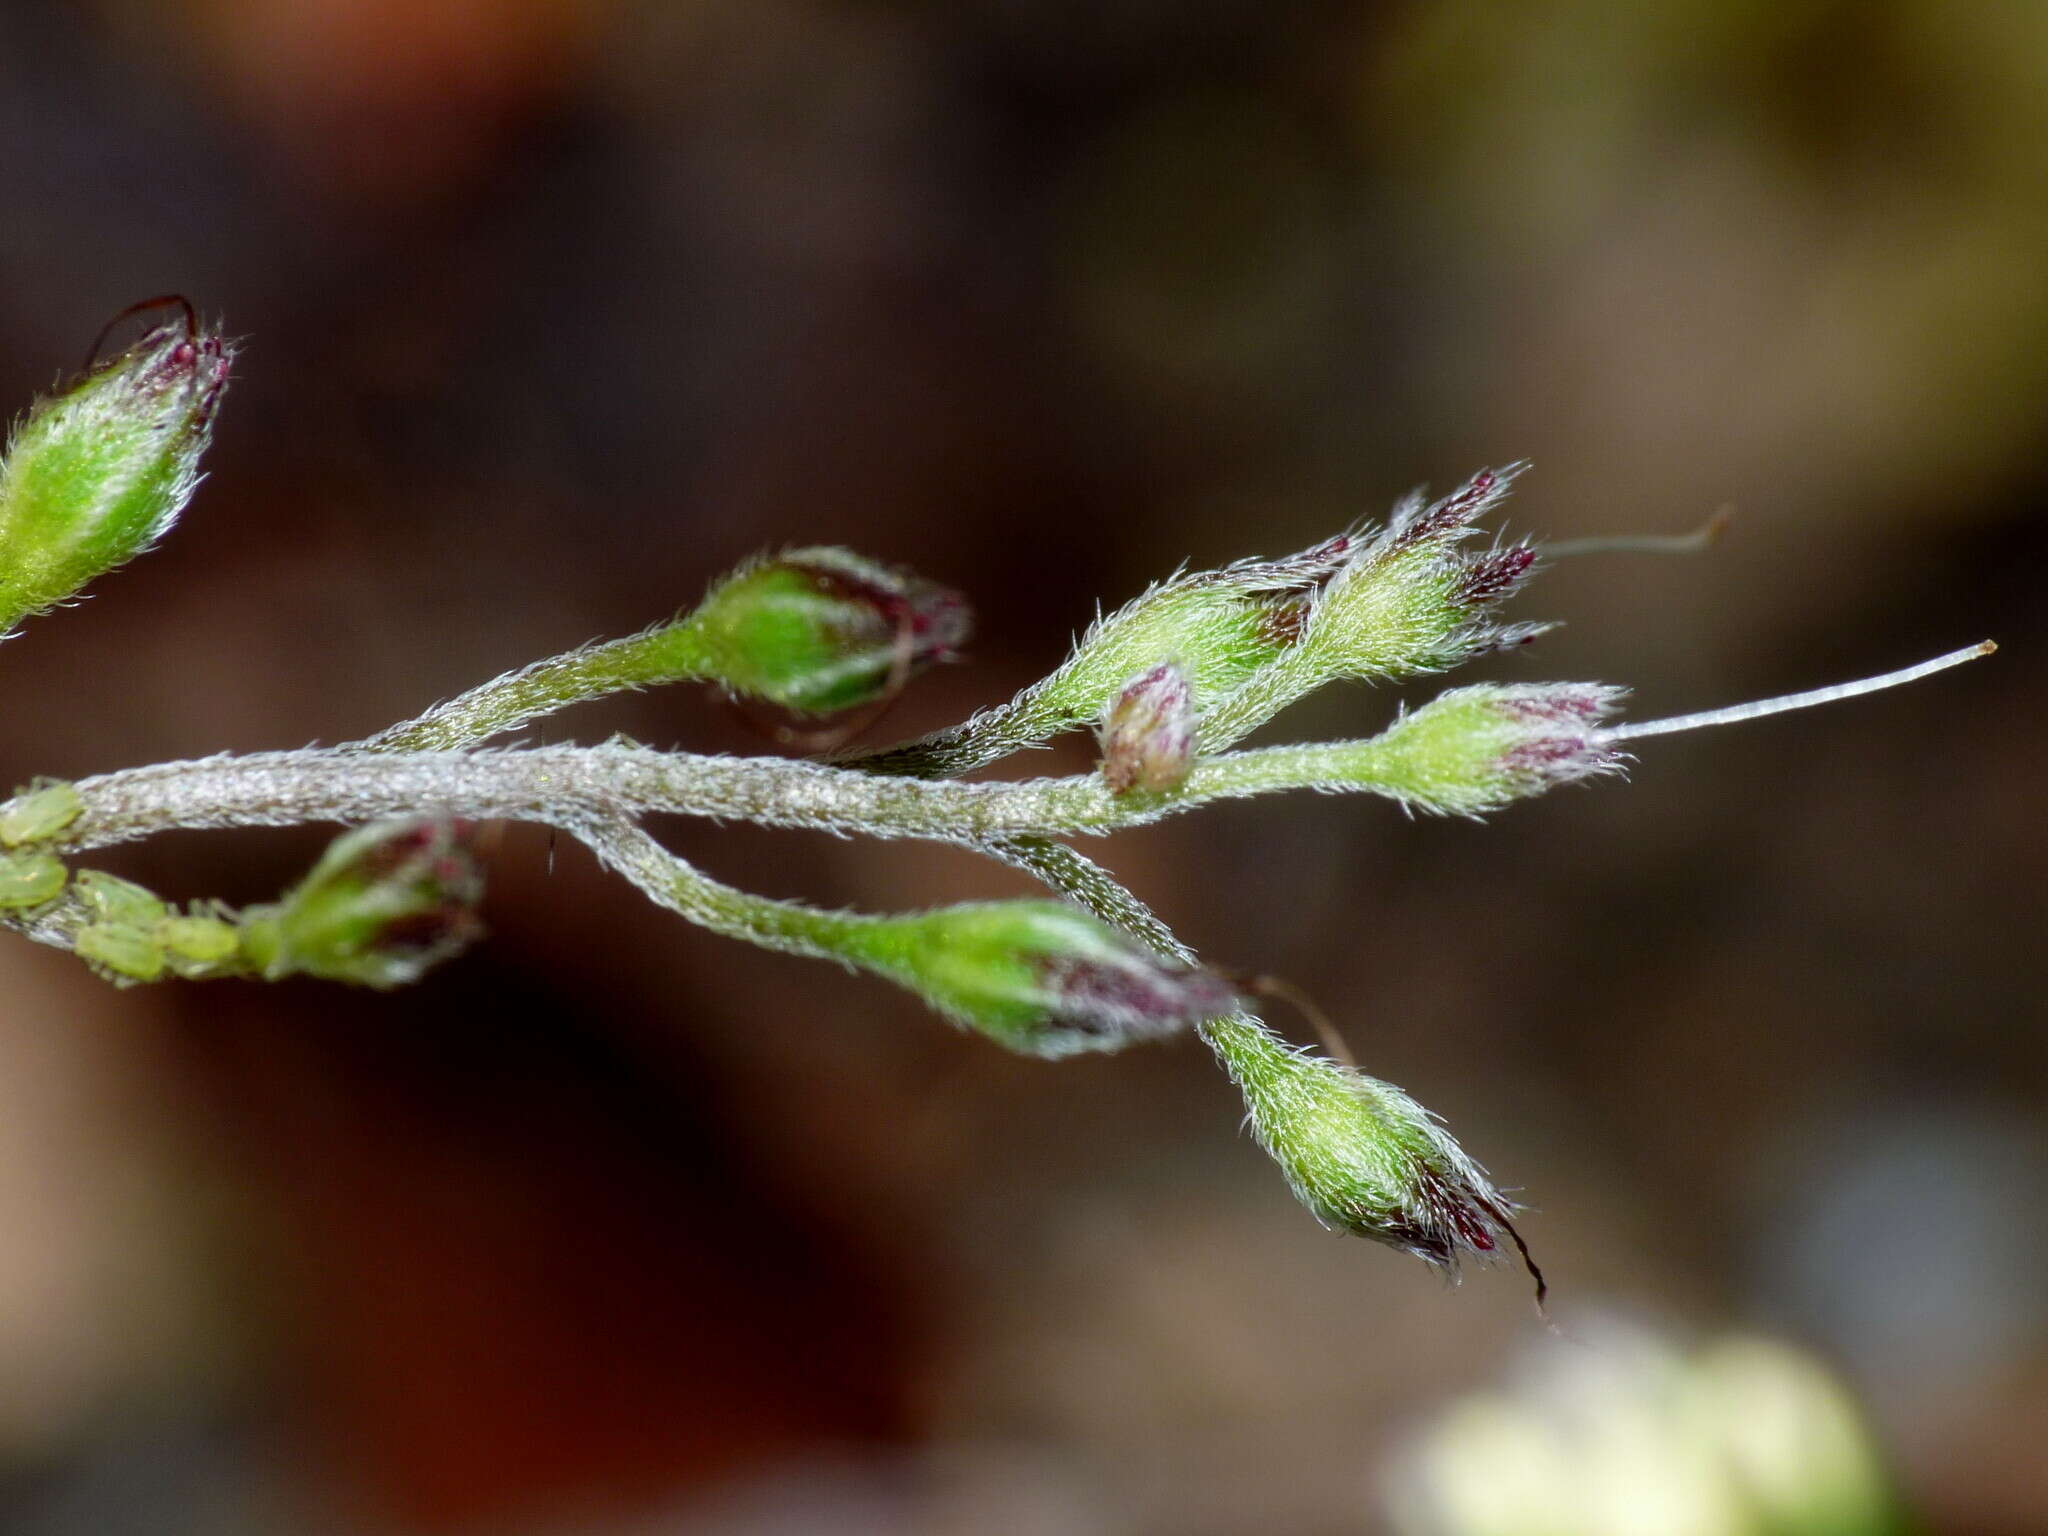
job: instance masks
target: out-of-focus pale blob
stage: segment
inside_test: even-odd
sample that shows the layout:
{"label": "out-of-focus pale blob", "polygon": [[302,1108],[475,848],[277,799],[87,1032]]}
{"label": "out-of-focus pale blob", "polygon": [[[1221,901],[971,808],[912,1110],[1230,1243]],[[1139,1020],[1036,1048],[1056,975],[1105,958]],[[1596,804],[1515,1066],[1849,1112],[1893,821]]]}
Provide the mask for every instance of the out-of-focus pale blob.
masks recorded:
{"label": "out-of-focus pale blob", "polygon": [[1786,1344],[1736,1335],[1687,1354],[1657,1335],[1607,1323],[1540,1347],[1511,1388],[1474,1394],[1452,1405],[1391,1468],[1384,1487],[1392,1528],[1408,1536],[1891,1536],[1901,1520],[1853,1401],[1819,1362]]}

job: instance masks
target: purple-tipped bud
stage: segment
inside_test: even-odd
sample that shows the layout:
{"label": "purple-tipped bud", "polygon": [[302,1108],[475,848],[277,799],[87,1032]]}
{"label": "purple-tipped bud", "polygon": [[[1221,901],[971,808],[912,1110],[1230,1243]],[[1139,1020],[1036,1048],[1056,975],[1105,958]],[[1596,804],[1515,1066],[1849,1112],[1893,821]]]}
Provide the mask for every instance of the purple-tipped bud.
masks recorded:
{"label": "purple-tipped bud", "polygon": [[268,980],[300,973],[381,988],[407,984],[480,937],[483,930],[477,911],[484,879],[476,852],[474,824],[447,818],[378,823],[345,834],[332,844],[306,879],[274,906],[252,909],[244,916],[243,949],[248,958]]}
{"label": "purple-tipped bud", "polygon": [[[1454,1272],[1462,1258],[1496,1259],[1512,1247],[1528,1260],[1511,1220],[1512,1206],[1435,1118],[1399,1088],[1322,1057],[1288,1047],[1257,1026],[1224,1030],[1216,1038],[1230,1070],[1244,1092],[1254,1131],[1278,1162],[1299,1198],[1324,1224],[1388,1245]],[[1541,1298],[1542,1278],[1530,1264]]]}
{"label": "purple-tipped bud", "polygon": [[1453,602],[1468,609],[1476,609],[1507,599],[1525,583],[1536,561],[1537,551],[1524,543],[1493,550],[1483,555],[1462,557],[1459,562],[1462,574],[1453,591]]}
{"label": "purple-tipped bud", "polygon": [[60,394],[40,403],[13,434],[0,470],[0,629],[66,599],[100,574],[144,552],[171,526],[199,482],[198,468],[231,367],[233,348],[216,332],[198,324],[189,311],[181,322],[155,328],[126,352],[91,371]]}
{"label": "purple-tipped bud", "polygon": [[1339,761],[1360,781],[1420,809],[1476,816],[1563,783],[1618,770],[1624,759],[1600,725],[1621,696],[1621,690],[1594,684],[1483,685],[1448,691],[1421,708],[1405,714],[1379,736],[1337,749]]}
{"label": "purple-tipped bud", "polygon": [[1420,491],[1398,506],[1390,519],[1382,540],[1387,549],[1405,548],[1462,534],[1506,498],[1514,481],[1529,467],[1525,461],[1498,469],[1481,471],[1456,491],[1432,503],[1423,503]]}
{"label": "purple-tipped bud", "polygon": [[1193,763],[1195,717],[1191,684],[1182,669],[1173,663],[1163,663],[1131,680],[1112,701],[1099,728],[1103,776],[1112,792],[1121,795],[1135,790],[1154,793],[1172,790],[1184,782]]}
{"label": "purple-tipped bud", "polygon": [[969,608],[958,592],[836,547],[796,550],[744,568],[717,587],[687,622],[702,652],[704,670],[733,691],[806,713],[823,714],[871,703],[931,663],[955,660],[972,627]]}
{"label": "purple-tipped bud", "polygon": [[1608,741],[1600,727],[1619,701],[1621,690],[1596,684],[1544,684],[1501,688],[1493,708],[1513,725],[1517,738],[1498,756],[1499,768],[1527,794],[1621,769],[1625,755]]}
{"label": "purple-tipped bud", "polygon": [[968,904],[868,922],[850,933],[843,944],[847,957],[918,992],[933,1006],[1019,1053],[1056,1059],[1081,1052],[1113,1051],[1137,1041],[1158,1038],[1238,1008],[1236,989],[1211,971],[1162,960],[1077,907],[1054,901],[1019,900]]}

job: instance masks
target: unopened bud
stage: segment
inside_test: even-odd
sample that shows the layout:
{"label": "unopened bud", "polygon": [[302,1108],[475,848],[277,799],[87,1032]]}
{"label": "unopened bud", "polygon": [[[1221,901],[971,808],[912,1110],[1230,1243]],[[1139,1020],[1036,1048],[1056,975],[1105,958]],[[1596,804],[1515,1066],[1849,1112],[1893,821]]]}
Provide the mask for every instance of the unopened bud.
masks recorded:
{"label": "unopened bud", "polygon": [[804,713],[829,713],[873,702],[931,663],[955,659],[972,626],[965,599],[948,588],[834,547],[797,550],[743,568],[716,587],[685,623],[703,652],[704,672],[731,690]]}
{"label": "unopened bud", "polygon": [[1082,1052],[1115,1050],[1138,1040],[1157,1038],[1237,1008],[1236,994],[1229,984],[1209,971],[1165,962],[1076,907],[1053,901],[1020,900],[962,905],[864,924],[850,933],[844,949],[849,958],[920,993],[931,1005],[1019,1053],[1055,1059]]}
{"label": "unopened bud", "polygon": [[1191,687],[1183,670],[1175,663],[1162,663],[1131,680],[1112,701],[1099,727],[1103,777],[1113,793],[1124,794],[1134,790],[1157,793],[1175,789],[1186,779],[1194,759],[1194,711]]}
{"label": "unopened bud", "polygon": [[1508,546],[1480,555],[1465,554],[1459,547],[1474,534],[1476,522],[1503,499],[1522,466],[1481,473],[1448,497],[1426,504],[1415,496],[1398,508],[1380,536],[1362,543],[1344,569],[1329,580],[1302,628],[1301,645],[1319,667],[1334,677],[1389,678],[1446,668],[1506,641],[1528,638],[1534,630],[1505,630],[1487,623],[1487,611],[1518,589],[1533,569],[1536,554],[1529,546]]}
{"label": "unopened bud", "polygon": [[345,833],[330,846],[304,881],[275,905],[250,909],[244,916],[241,951],[267,980],[300,974],[382,988],[408,984],[436,964],[458,953],[483,932],[476,910],[484,886],[470,824],[446,819],[382,822]]}
{"label": "unopened bud", "polygon": [[1360,778],[1420,809],[1475,816],[1561,784],[1619,770],[1623,757],[1599,727],[1621,697],[1622,690],[1593,684],[1480,685],[1446,692],[1421,708],[1406,714],[1378,736],[1344,748],[1354,756]]}
{"label": "unopened bud", "polygon": [[99,575],[147,550],[173,523],[199,481],[198,467],[230,369],[232,349],[216,332],[187,321],[157,327],[125,352],[35,407],[13,435],[0,468],[0,629],[64,600]]}
{"label": "unopened bud", "polygon": [[1226,1058],[1246,1097],[1254,1132],[1279,1164],[1299,1199],[1323,1224],[1386,1244],[1454,1272],[1464,1256],[1494,1259],[1510,1244],[1521,1247],[1509,1219],[1510,1206],[1431,1114],[1398,1088],[1321,1057],[1295,1050],[1262,1032],[1232,1036]]}

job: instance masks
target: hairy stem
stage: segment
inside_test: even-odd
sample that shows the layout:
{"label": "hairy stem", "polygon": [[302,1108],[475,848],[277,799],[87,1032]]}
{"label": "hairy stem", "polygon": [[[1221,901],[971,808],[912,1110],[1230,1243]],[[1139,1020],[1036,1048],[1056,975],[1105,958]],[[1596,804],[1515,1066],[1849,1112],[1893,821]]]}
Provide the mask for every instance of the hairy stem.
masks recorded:
{"label": "hairy stem", "polygon": [[879,776],[797,760],[708,756],[617,745],[452,752],[301,750],[169,762],[85,779],[75,785],[85,810],[57,844],[79,849],[109,845],[177,828],[225,828],[327,821],[354,823],[402,815],[441,814],[534,821],[572,828],[590,817],[674,813],[774,826],[973,843],[994,837],[1106,832],[1147,823],[1214,801],[1300,788],[1380,793],[1427,807],[1432,801],[1374,741],[1266,748],[1221,756],[1199,764],[1179,789],[1163,794],[1118,797],[1096,776],[975,784]]}
{"label": "hairy stem", "polygon": [[350,745],[358,749],[382,751],[436,751],[471,746],[567,706],[614,693],[705,676],[702,641],[690,624],[679,622],[654,627],[639,634],[557,655],[480,685],[421,714]]}
{"label": "hairy stem", "polygon": [[[1103,867],[1066,845],[1040,837],[991,838],[980,846],[989,855],[1032,874],[1053,890],[1168,959],[1192,966],[1198,957],[1150,908]],[[1195,1029],[1233,1081],[1242,1086],[1246,1076],[1268,1066],[1274,1055],[1289,1048],[1254,1014],[1242,1010],[1198,1023]]]}

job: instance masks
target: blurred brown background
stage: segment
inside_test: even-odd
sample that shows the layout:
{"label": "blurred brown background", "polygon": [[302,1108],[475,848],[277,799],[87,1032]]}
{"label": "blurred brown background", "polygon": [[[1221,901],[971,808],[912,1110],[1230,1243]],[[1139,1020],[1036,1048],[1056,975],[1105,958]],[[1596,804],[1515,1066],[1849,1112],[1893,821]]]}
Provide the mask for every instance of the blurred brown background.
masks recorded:
{"label": "blurred brown background", "polygon": [[[361,735],[502,668],[671,613],[747,552],[784,541],[842,542],[966,589],[982,616],[971,663],[923,680],[882,734],[941,725],[1041,674],[1092,612],[1175,566],[1294,549],[1426,482],[1529,456],[1510,527],[1543,536],[1680,531],[1733,502],[1736,530],[1706,558],[1565,561],[1516,605],[1569,626],[1476,675],[1625,682],[1645,718],[1860,675],[1996,635],[1994,661],[1842,708],[1644,745],[1632,784],[1555,795],[1478,828],[1329,799],[1239,804],[1097,849],[1203,951],[1295,979],[1524,1198],[1563,1322],[1610,1303],[1687,1328],[1768,1327],[1821,1348],[1861,1389],[1933,1531],[2048,1532],[2042,885],[2048,362],[2048,6],[1857,0],[1278,5],[1216,0],[16,0],[0,9],[0,400],[24,407],[126,302],[177,288],[249,339],[203,492],[167,547],[6,644],[0,781]],[[1318,1231],[1237,1126],[1237,1101],[1195,1043],[1047,1068],[961,1038],[889,987],[715,941],[650,910],[571,846],[514,830],[493,864],[492,942],[407,995],[177,985],[115,993],[62,955],[10,946],[0,967],[0,1530],[68,1533],[1371,1533],[1381,1462],[1424,1415],[1543,1339],[1518,1276],[1482,1272],[1451,1292],[1416,1263]],[[763,890],[876,908],[1025,890],[1020,878],[958,854],[675,825],[675,845]],[[265,898],[311,860],[316,833],[165,838],[107,861],[171,894]],[[546,734],[758,751],[712,698],[678,689],[563,716]],[[1354,689],[1281,721],[1291,737],[1364,733],[1393,705]]]}

